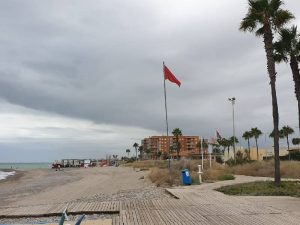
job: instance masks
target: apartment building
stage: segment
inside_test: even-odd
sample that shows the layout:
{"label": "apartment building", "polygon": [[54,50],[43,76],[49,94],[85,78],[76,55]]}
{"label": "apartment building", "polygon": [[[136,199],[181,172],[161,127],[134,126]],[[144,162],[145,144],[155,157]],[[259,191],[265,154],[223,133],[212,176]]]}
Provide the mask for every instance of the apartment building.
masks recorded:
{"label": "apartment building", "polygon": [[[147,138],[143,139],[141,145],[142,145],[144,150],[153,153],[161,152],[163,154],[168,154],[170,148],[172,149],[173,147],[172,155],[176,157],[176,150],[175,152],[176,146],[176,138],[173,136],[152,136]],[[199,155],[201,151],[197,145],[200,141],[200,137],[198,136],[179,136],[179,141],[181,145],[180,152],[180,156],[183,157],[191,156],[195,155]],[[203,154],[207,153],[209,149],[204,149]]]}

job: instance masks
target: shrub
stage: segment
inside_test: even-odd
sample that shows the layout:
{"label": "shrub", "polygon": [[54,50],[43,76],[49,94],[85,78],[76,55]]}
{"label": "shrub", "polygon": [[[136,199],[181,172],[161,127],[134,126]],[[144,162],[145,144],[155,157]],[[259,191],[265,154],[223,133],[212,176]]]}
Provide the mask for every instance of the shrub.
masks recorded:
{"label": "shrub", "polygon": [[229,180],[233,180],[236,178],[231,174],[222,174],[224,175],[220,175],[218,178],[218,180],[222,181]]}
{"label": "shrub", "polygon": [[169,170],[169,169],[156,168],[152,168],[149,175],[150,180],[158,186],[167,186],[180,185],[181,183],[181,173],[178,171],[173,169]]}
{"label": "shrub", "polygon": [[255,182],[240,184],[233,185],[222,187],[215,190],[231,195],[243,195],[264,196],[291,196],[300,197],[300,182],[290,181],[282,181],[280,187],[275,187],[274,182],[270,181],[257,181],[259,182]]}

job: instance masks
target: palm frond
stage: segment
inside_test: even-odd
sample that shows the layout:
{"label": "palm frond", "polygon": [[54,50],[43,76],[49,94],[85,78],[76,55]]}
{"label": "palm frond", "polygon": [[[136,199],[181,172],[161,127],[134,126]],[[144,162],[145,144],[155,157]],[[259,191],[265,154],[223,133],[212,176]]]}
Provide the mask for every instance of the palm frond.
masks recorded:
{"label": "palm frond", "polygon": [[256,28],[258,24],[259,23],[263,23],[263,16],[261,2],[267,0],[262,0],[258,1],[254,0],[250,0],[248,1],[249,5],[249,8],[245,18],[242,21],[240,25],[240,30],[244,31],[248,31],[253,32]]}
{"label": "palm frond", "polygon": [[284,43],[280,38],[280,40],[274,43],[273,45],[274,51],[274,56],[273,54],[275,62],[279,63],[283,61],[287,63],[288,62],[288,58],[286,49]]}
{"label": "palm frond", "polygon": [[298,39],[298,42],[296,46],[296,49],[299,53],[300,56],[300,39]]}
{"label": "palm frond", "polygon": [[264,26],[263,26],[260,28],[255,32],[256,36],[262,36],[264,33]]}
{"label": "palm frond", "polygon": [[284,3],[280,0],[271,0],[270,4],[269,5],[270,10],[274,12],[277,12],[275,11],[279,10],[280,6],[284,5],[282,4]]}
{"label": "palm frond", "polygon": [[273,57],[275,62],[278,63],[284,62],[287,63],[288,61],[288,59],[285,55],[281,54],[274,53]]}
{"label": "palm frond", "polygon": [[275,12],[273,17],[272,20],[274,28],[275,29],[277,30],[281,28],[286,24],[290,22],[291,20],[295,18],[294,15],[287,10],[284,10],[280,9]]}
{"label": "palm frond", "polygon": [[246,16],[242,21],[240,25],[240,28],[239,29],[243,31],[249,31],[251,32],[256,29],[257,25],[257,21],[253,18],[248,16]]}

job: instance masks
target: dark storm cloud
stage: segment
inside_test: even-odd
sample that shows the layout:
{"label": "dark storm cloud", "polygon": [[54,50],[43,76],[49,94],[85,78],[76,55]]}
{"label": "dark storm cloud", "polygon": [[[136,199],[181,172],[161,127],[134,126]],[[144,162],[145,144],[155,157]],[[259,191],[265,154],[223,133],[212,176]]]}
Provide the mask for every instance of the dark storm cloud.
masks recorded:
{"label": "dark storm cloud", "polygon": [[[251,127],[258,126],[268,132],[272,127],[271,108],[271,100],[262,40],[255,37],[238,31],[239,24],[247,9],[247,1],[156,1],[114,1],[25,1],[0,1],[0,28],[1,32],[0,43],[0,97],[11,103],[42,111],[56,113],[69,117],[88,119],[98,123],[134,126],[164,132],[164,114],[162,68],[163,59],[182,82],[182,87],[178,88],[172,84],[167,83],[170,128],[181,127],[184,133],[213,136],[215,129],[219,129],[225,135],[231,135],[231,107],[227,97],[237,97],[236,109],[237,129],[240,133]],[[279,103],[282,121],[286,123],[297,124],[297,112],[289,68],[285,66],[279,67],[278,89]],[[298,18],[300,4],[290,0],[286,5]]]}

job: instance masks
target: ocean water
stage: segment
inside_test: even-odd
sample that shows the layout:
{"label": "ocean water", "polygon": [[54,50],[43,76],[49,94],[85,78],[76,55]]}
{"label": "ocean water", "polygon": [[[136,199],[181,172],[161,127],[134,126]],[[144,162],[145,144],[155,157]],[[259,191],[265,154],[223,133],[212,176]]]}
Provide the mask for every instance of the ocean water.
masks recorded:
{"label": "ocean water", "polygon": [[51,168],[51,163],[45,162],[47,163],[0,163],[0,170],[3,169],[8,169],[25,170],[37,169],[46,168]]}
{"label": "ocean water", "polygon": [[6,179],[8,176],[11,176],[15,174],[15,171],[9,172],[0,171],[0,180]]}
{"label": "ocean water", "polygon": [[0,163],[0,180],[6,179],[8,176],[12,176],[16,173],[14,171],[8,172],[10,171],[5,171],[6,169],[13,170],[25,170],[38,169],[42,169],[51,168],[51,163]]}

